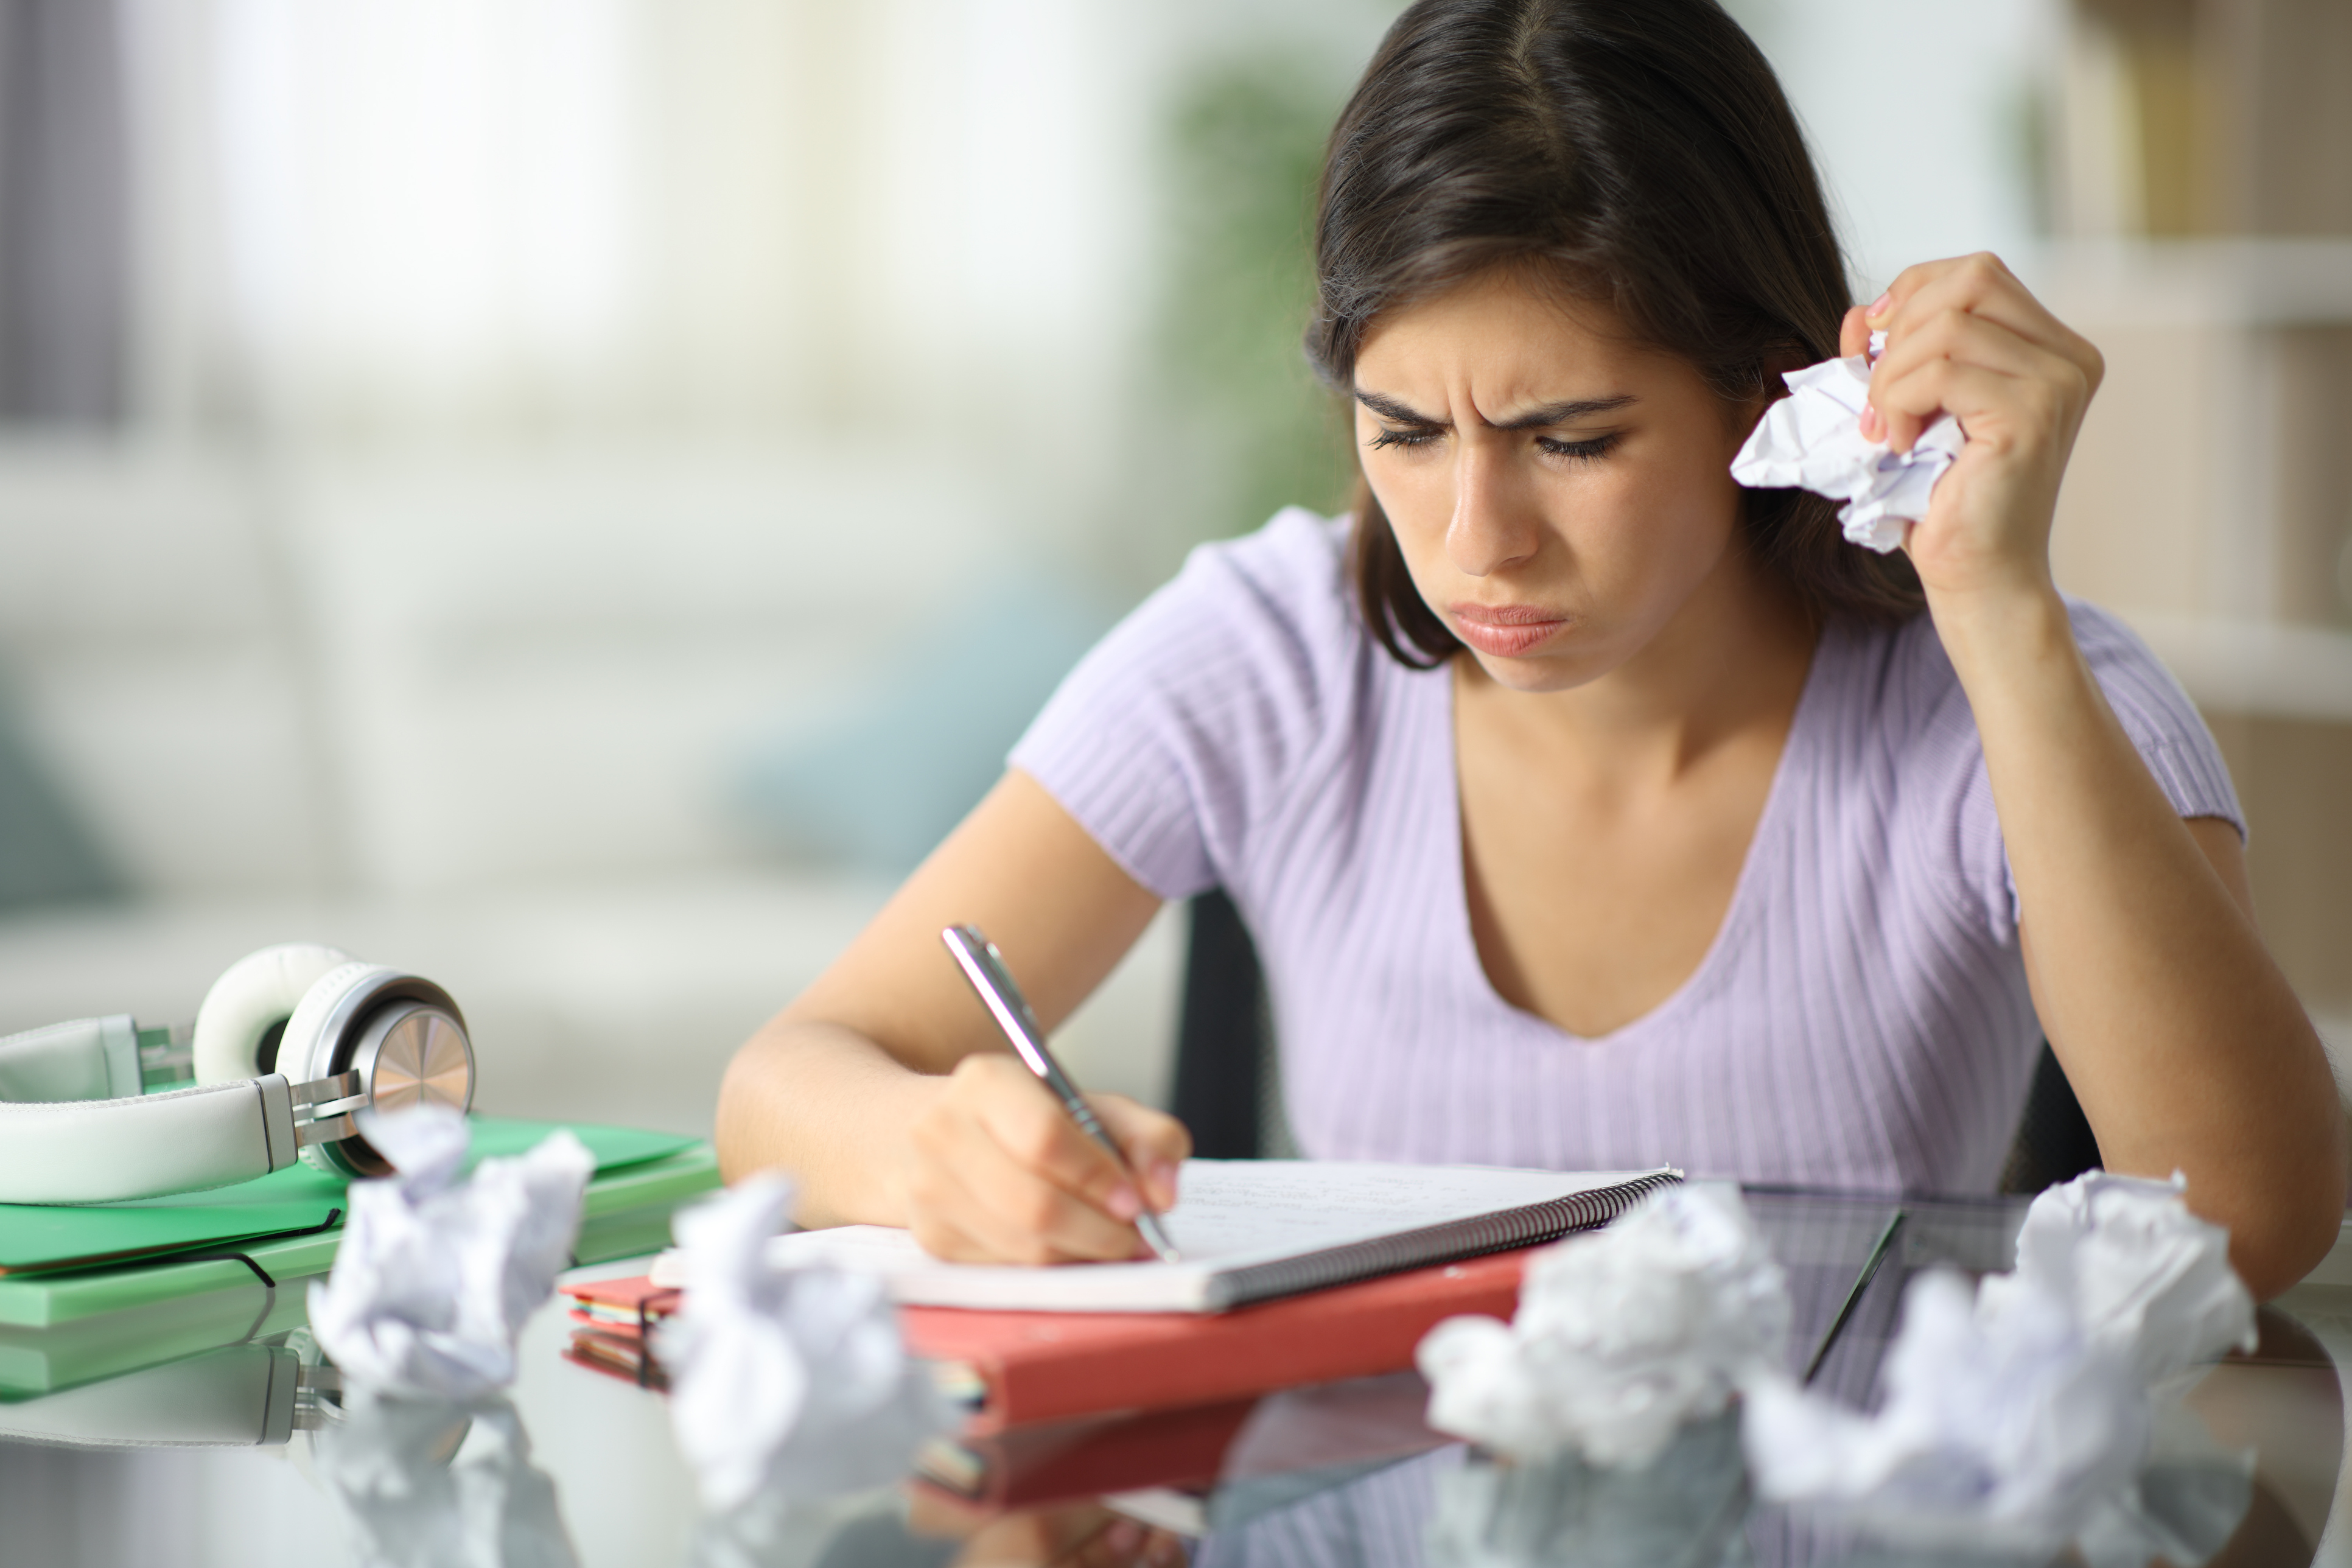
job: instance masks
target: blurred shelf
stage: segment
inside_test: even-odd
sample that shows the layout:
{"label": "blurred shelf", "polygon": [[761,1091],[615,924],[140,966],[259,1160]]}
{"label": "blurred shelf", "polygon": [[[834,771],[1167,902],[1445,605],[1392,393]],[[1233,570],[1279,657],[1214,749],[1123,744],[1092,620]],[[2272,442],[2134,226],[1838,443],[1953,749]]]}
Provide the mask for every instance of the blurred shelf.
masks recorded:
{"label": "blurred shelf", "polygon": [[2352,723],[2352,633],[2315,626],[2189,617],[2122,611],[2125,617],[2171,669],[2200,707],[2223,712],[2320,722]]}
{"label": "blurred shelf", "polygon": [[2310,327],[2352,322],[2352,238],[2231,238],[2052,241],[2019,258],[2019,271],[2062,317],[2079,323],[2110,327]]}

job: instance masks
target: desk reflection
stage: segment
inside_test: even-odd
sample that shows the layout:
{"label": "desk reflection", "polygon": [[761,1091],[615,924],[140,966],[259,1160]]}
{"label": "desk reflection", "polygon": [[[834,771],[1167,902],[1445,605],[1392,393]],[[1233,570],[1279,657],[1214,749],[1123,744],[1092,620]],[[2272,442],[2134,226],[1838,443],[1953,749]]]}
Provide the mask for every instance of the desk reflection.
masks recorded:
{"label": "desk reflection", "polygon": [[436,1568],[460,1564],[506,1568],[578,1568],[579,1560],[559,1513],[555,1484],[530,1461],[530,1443],[513,1403],[503,1398],[467,1403],[385,1399],[360,1394],[344,1405],[341,1418],[323,1422],[312,1436],[314,1472],[340,1507],[353,1558],[372,1568]]}
{"label": "desk reflection", "polygon": [[[1200,1568],[1729,1568],[1822,1564],[1843,1568],[1972,1568],[2077,1561],[2071,1552],[2051,1559],[1984,1555],[1945,1544],[1909,1548],[1861,1541],[1774,1508],[1751,1506],[1735,1413],[1686,1428],[1654,1465],[1642,1470],[1601,1471],[1570,1458],[1517,1466],[1456,1447],[1432,1453],[1204,1538],[1193,1560]],[[2308,1563],[2310,1550],[2265,1528],[2241,1537],[2257,1496],[2254,1454],[2220,1448],[2191,1405],[2178,1405],[2167,1414],[2155,1455],[2123,1503],[2131,1530],[2110,1529],[2082,1542],[2082,1559],[2095,1568],[2138,1568],[2155,1560],[2175,1564]]]}
{"label": "desk reflection", "polygon": [[[564,1319],[551,1310],[526,1329],[521,1378],[510,1396],[461,1406],[345,1395],[306,1335],[265,1310],[230,1328],[268,1336],[0,1405],[0,1561],[96,1564],[518,1564],[539,1568],[687,1563],[697,1568],[978,1568],[978,1564],[1360,1564],[1367,1568],[1534,1568],[1534,1564],[1983,1568],[1992,1560],[1887,1548],[1757,1503],[1749,1492],[1733,1415],[1689,1427],[1649,1470],[1611,1474],[1566,1460],[1514,1467],[1448,1441],[1420,1424],[1425,1391],[1412,1373],[1282,1393],[1254,1403],[1106,1422],[1043,1444],[996,1440],[1015,1487],[974,1481],[961,1498],[922,1481],[841,1479],[780,1489],[722,1519],[698,1514],[660,1395],[563,1362]],[[2082,1560],[2100,1568],[2152,1550],[2182,1568],[2311,1563],[2330,1523],[2345,1428],[2333,1346],[2352,1344],[2352,1291],[2308,1290],[2261,1317],[2262,1348],[2213,1368],[2168,1410],[2124,1512],[2139,1532],[2133,1542],[2087,1542]],[[1906,1277],[1923,1267],[2000,1265],[2013,1216],[1996,1205],[1913,1205],[1916,1223],[1822,1361],[1820,1383],[1866,1404]],[[1813,1358],[1889,1208],[1884,1201],[1788,1195],[1755,1198],[1799,1298],[1790,1366]]]}

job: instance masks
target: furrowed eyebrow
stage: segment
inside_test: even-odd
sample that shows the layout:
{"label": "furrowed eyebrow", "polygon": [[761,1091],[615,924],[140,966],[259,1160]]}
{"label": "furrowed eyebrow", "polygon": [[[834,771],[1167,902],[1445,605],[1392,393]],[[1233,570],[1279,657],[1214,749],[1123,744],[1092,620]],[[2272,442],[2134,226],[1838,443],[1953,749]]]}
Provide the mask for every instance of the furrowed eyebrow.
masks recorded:
{"label": "furrowed eyebrow", "polygon": [[1566,401],[1538,407],[1496,427],[1503,430],[1517,431],[1570,423],[1597,415],[1620,410],[1638,401],[1632,395],[1620,395],[1612,397]]}
{"label": "furrowed eyebrow", "polygon": [[1354,395],[1358,401],[1375,414],[1400,424],[1430,428],[1443,428],[1444,422],[1416,412],[1399,401],[1376,393],[1358,389]]}
{"label": "furrowed eyebrow", "polygon": [[[1638,401],[1633,395],[1622,395],[1605,398],[1568,400],[1540,406],[1494,427],[1504,430],[1515,431],[1552,426],[1624,408]],[[1397,400],[1377,393],[1358,389],[1354,395],[1358,402],[1377,415],[1402,425],[1433,429],[1445,427],[1446,422],[1418,412]]]}

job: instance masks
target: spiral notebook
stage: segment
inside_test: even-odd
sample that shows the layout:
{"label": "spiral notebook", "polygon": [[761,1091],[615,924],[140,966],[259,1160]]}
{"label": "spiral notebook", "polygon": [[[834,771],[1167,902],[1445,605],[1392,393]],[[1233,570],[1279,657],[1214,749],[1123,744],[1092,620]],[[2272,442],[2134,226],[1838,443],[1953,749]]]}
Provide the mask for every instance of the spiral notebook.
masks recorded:
{"label": "spiral notebook", "polygon": [[[779,1237],[769,1244],[772,1259],[793,1266],[824,1264],[883,1277],[900,1304],[1034,1311],[1214,1312],[1387,1274],[1531,1245],[1604,1224],[1655,1189],[1682,1180],[1677,1170],[1593,1173],[1339,1162],[1194,1160],[1182,1167],[1180,1203],[1165,1218],[1183,1259],[1025,1268],[947,1264],[926,1255],[905,1230],[845,1226]],[[680,1254],[660,1258],[651,1277],[659,1284],[691,1286]]]}

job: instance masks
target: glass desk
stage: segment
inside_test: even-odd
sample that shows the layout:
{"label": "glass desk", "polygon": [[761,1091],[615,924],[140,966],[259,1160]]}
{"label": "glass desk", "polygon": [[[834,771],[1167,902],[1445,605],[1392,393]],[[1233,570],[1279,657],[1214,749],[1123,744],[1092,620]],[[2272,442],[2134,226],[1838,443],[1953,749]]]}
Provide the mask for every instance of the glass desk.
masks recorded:
{"label": "glass desk", "polygon": [[[266,1302],[254,1286],[257,1339],[0,1408],[1,1564],[664,1564],[869,1568],[959,1563],[1513,1564],[1985,1563],[1969,1556],[1907,1556],[1808,1526],[1749,1498],[1732,1417],[1687,1429],[1660,1464],[1636,1477],[1607,1477],[1569,1463],[1513,1468],[1421,1428],[1422,1390],[1412,1373],[1277,1394],[1245,1411],[1173,1413],[1055,1438],[1068,1476],[1125,1444],[1118,1493],[1006,1510],[931,1481],[895,1480],[837,1495],[764,1500],[730,1521],[700,1520],[661,1396],[563,1360],[568,1324],[552,1307],[529,1325],[511,1396],[478,1406],[341,1417],[326,1376],[301,1354],[299,1301]],[[2221,1564],[2352,1563],[2352,1512],[2336,1502],[2345,1426],[2338,1362],[2352,1363],[2352,1291],[2305,1287],[2263,1312],[2262,1349],[2213,1368],[2175,1415],[2211,1454],[2238,1457],[2180,1479],[2178,1500]],[[1789,1271],[1796,1311],[1790,1365],[1848,1403],[1867,1404],[1908,1277],[1939,1264],[1979,1271],[2007,1267],[2021,1203],[1906,1202],[1890,1240],[1890,1199],[1758,1190],[1749,1202]],[[35,1335],[0,1331],[0,1365]],[[1857,1293],[1855,1281],[1874,1251],[1885,1260]]]}

